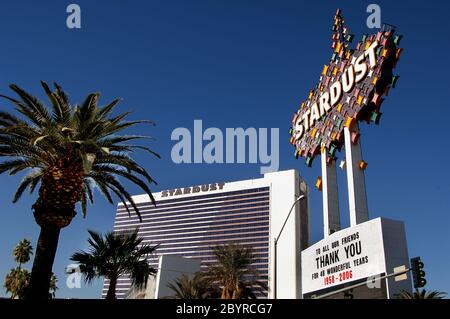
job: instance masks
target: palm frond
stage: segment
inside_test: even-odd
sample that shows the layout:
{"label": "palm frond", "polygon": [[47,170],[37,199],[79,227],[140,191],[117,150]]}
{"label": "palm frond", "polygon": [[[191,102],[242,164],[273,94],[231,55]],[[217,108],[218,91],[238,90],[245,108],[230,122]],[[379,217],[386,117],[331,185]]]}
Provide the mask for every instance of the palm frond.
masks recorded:
{"label": "palm frond", "polygon": [[[50,103],[50,107],[46,107],[40,100],[13,83],[10,87],[19,98],[0,95],[12,103],[19,116],[0,110],[0,159],[0,174],[7,172],[14,174],[31,169],[39,169],[39,175],[28,175],[20,182],[13,201],[18,200],[28,187],[32,193],[39,184],[41,189],[46,188],[71,190],[64,185],[57,185],[63,176],[47,185],[42,177],[46,174],[64,174],[73,169],[81,170],[77,176],[82,176],[85,181],[77,184],[79,189],[73,191],[75,195],[71,197],[64,196],[60,198],[74,198],[73,206],[79,202],[85,216],[88,202],[93,203],[93,187],[97,187],[109,203],[113,203],[113,194],[123,203],[130,214],[132,209],[140,218],[139,210],[131,195],[122,183],[122,179],[130,181],[148,195],[154,204],[154,199],[149,185],[156,183],[149,173],[130,156],[134,151],[142,150],[151,155],[159,158],[158,154],[145,145],[140,145],[136,142],[149,138],[145,136],[131,135],[116,135],[133,126],[144,123],[155,124],[150,121],[142,121],[124,120],[132,113],[126,112],[116,115],[111,115],[121,99],[115,99],[104,106],[98,106],[100,93],[89,94],[81,105],[72,106],[67,95],[58,84],[54,83],[53,91],[46,82],[41,81],[41,85]],[[135,141],[132,146],[126,144],[131,141]],[[51,196],[57,196],[56,192]]]}
{"label": "palm frond", "polygon": [[25,190],[29,187],[30,189],[30,193],[32,193],[35,187],[42,177],[42,172],[38,171],[39,172],[32,172],[29,174],[22,180],[17,189],[13,199],[13,203],[16,203],[20,198]]}
{"label": "palm frond", "polygon": [[71,256],[71,260],[77,262],[80,266],[80,271],[84,274],[86,282],[91,282],[94,278],[103,276],[109,278],[117,278],[124,275],[129,275],[134,285],[141,287],[145,286],[149,276],[155,274],[156,270],[148,265],[146,258],[155,252],[157,246],[141,245],[143,238],[139,236],[137,230],[131,232],[119,233],[109,232],[103,235],[95,231],[89,230],[90,238],[87,240],[91,248],[87,251],[78,251]]}

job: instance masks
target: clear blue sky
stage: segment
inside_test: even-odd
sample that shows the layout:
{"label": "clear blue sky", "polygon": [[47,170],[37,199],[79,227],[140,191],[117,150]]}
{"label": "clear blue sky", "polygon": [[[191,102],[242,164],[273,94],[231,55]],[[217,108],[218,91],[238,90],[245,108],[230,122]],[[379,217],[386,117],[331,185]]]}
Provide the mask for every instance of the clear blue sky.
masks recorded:
{"label": "clear blue sky", "polygon": [[[74,102],[80,102],[88,92],[101,91],[104,103],[116,97],[122,97],[121,110],[134,110],[134,119],[155,119],[157,128],[142,128],[133,132],[150,134],[158,139],[149,145],[163,156],[160,161],[142,155],[137,157],[159,182],[154,191],[176,186],[259,177],[259,164],[175,165],[170,158],[172,130],[177,127],[193,128],[193,119],[202,119],[205,127],[251,127],[280,128],[280,169],[296,168],[312,188],[311,205],[313,220],[312,243],[322,238],[321,194],[312,187],[320,171],[319,160],[309,169],[302,160],[295,160],[288,133],[292,114],[316,82],[323,65],[330,59],[331,25],[336,8],[341,7],[347,23],[357,38],[372,31],[366,27],[366,8],[372,1],[142,1],[135,0],[83,1],[31,1],[18,0],[0,2],[0,93],[11,95],[8,84],[15,83],[43,98],[39,80],[56,81],[66,89]],[[405,221],[411,256],[421,255],[425,263],[429,288],[450,292],[449,264],[450,181],[450,110],[447,98],[450,83],[448,56],[450,49],[448,17],[450,10],[449,1],[377,1],[381,8],[383,22],[394,24],[404,36],[402,43],[405,50],[396,71],[401,77],[396,88],[384,102],[381,126],[362,126],[364,157],[369,164],[366,175],[370,217],[382,216]],[[112,228],[115,208],[98,195],[85,220],[79,215],[68,228],[62,231],[54,269],[60,280],[58,297],[96,298],[100,297],[102,281],[81,289],[66,289],[64,270],[73,251],[86,248],[87,229],[106,231]],[[30,212],[34,197],[26,196],[14,206],[11,199],[21,176],[0,176],[0,283],[13,265],[11,250],[20,239],[27,237],[35,244],[39,230]],[[82,11],[82,30],[69,30],[66,26],[66,5],[78,2]],[[346,176],[340,171],[342,213],[346,210]],[[0,108],[10,110],[11,106],[2,100]],[[348,225],[348,214],[343,214],[344,223]],[[139,191],[130,185],[133,194]]]}

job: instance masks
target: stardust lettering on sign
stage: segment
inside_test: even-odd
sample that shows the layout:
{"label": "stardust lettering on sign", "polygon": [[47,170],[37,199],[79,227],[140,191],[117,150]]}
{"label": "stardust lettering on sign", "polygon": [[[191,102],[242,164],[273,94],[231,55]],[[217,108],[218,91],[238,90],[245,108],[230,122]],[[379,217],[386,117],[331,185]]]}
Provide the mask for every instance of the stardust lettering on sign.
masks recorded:
{"label": "stardust lettering on sign", "polygon": [[383,97],[388,95],[390,88],[394,88],[399,77],[392,73],[403,50],[397,47],[402,37],[401,35],[396,35],[394,28],[387,28],[380,30],[377,34],[364,35],[354,49],[349,46],[353,39],[344,23],[340,10],[338,10],[334,18],[332,42],[333,53],[328,65],[324,65],[318,84],[310,92],[307,99],[301,103],[298,111],[293,114],[290,143],[295,146],[295,157],[305,157],[307,166],[312,166],[312,160],[319,154],[324,152],[327,156],[327,161],[334,160],[336,151],[342,149],[344,142],[344,127],[350,128],[351,132],[358,121],[372,122],[378,125],[381,115],[380,108],[383,101]]}
{"label": "stardust lettering on sign", "polygon": [[206,184],[198,186],[189,187],[172,189],[168,190],[165,190],[161,192],[161,197],[168,197],[182,195],[190,194],[194,194],[202,192],[206,192],[218,190],[222,190],[225,184],[226,183],[213,183],[211,184]]}
{"label": "stardust lettering on sign", "polygon": [[[314,102],[310,109],[304,112],[302,116],[297,117],[295,124],[294,139],[298,140],[302,138],[305,132],[315,125],[316,121],[319,121],[321,117],[328,114],[340,101],[343,93],[349,93],[354,87],[358,83],[365,79],[368,73],[369,67],[372,69],[377,66],[377,61],[375,57],[375,48],[378,47],[378,42],[374,41],[364,53],[354,60],[354,64],[350,64],[345,70],[340,79],[339,79],[330,86],[330,89],[321,94],[319,98],[319,102]],[[366,57],[369,62],[369,66],[366,63]]]}

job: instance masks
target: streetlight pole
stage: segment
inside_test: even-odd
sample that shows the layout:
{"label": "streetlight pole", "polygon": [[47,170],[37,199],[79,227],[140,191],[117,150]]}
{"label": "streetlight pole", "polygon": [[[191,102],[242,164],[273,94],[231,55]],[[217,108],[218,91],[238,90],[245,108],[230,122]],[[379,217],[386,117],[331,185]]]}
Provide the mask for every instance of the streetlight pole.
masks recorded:
{"label": "streetlight pole", "polygon": [[293,209],[297,203],[298,202],[302,199],[305,198],[305,195],[301,195],[296,198],[296,199],[292,205],[286,218],[277,237],[274,237],[274,279],[273,283],[274,295],[274,299],[278,298],[277,297],[277,245],[280,237],[291,214]]}

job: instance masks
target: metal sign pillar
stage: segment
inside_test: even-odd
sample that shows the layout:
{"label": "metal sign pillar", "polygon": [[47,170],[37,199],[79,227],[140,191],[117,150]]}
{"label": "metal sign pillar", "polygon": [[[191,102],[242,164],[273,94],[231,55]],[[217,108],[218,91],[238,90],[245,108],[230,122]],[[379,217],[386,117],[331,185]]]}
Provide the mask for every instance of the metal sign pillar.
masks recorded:
{"label": "metal sign pillar", "polygon": [[359,137],[359,130],[356,122],[354,125],[344,128],[345,147],[346,159],[348,190],[350,217],[350,226],[352,227],[369,220],[368,213],[367,197],[366,193],[364,167],[361,166],[366,164],[362,161],[361,148]]}
{"label": "metal sign pillar", "polygon": [[324,238],[328,237],[331,234],[341,229],[339,208],[338,187],[337,183],[336,164],[335,160],[328,158],[327,149],[324,147],[321,154],[322,172],[322,184],[323,208],[324,230]]}

